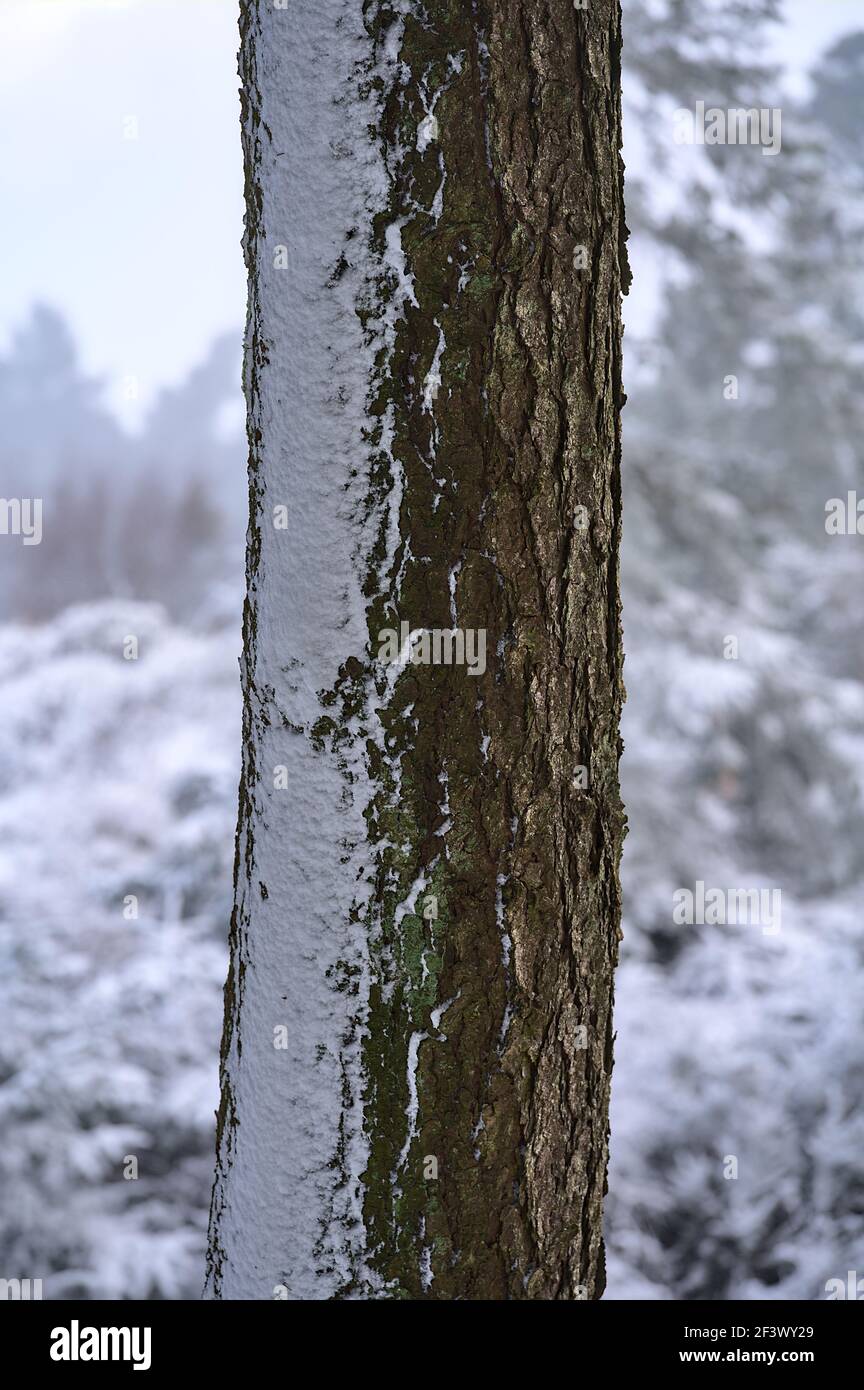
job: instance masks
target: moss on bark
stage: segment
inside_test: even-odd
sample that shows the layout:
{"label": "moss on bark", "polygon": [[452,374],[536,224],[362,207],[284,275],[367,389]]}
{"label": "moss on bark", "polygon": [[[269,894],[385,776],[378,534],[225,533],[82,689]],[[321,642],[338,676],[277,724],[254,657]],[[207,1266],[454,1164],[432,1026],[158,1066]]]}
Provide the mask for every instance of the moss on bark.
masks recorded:
{"label": "moss on bark", "polygon": [[[622,685],[618,595],[620,351],[624,229],[621,197],[618,4],[598,1],[581,13],[567,0],[501,0],[473,5],[431,0],[404,19],[400,76],[386,95],[380,133],[394,177],[388,218],[398,217],[416,299],[400,323],[384,394],[395,408],[395,449],[406,479],[401,514],[399,614],[414,626],[450,627],[451,584],[459,626],[487,631],[487,673],[474,679],[462,668],[416,668],[400,678],[398,704],[411,706],[412,726],[392,725],[403,769],[402,814],[410,818],[409,853],[382,852],[383,900],[400,902],[417,875],[435,868],[448,907],[435,932],[435,998],[403,959],[401,991],[372,994],[366,1122],[372,1144],[366,1206],[372,1261],[392,1292],[418,1298],[598,1297],[603,1287],[601,1216],[607,1157],[612,981],[619,931],[618,865],[624,825],[617,780]],[[416,1054],[416,1131],[401,1165],[413,1034],[427,1032]],[[396,954],[417,950],[414,922],[406,918],[383,937]],[[396,17],[385,5],[369,7],[369,30],[381,40]],[[439,388],[432,409],[425,385],[443,335]],[[447,778],[450,828],[441,836],[439,777]],[[436,1158],[438,1179],[424,1180],[424,1161]],[[451,1000],[436,1030],[429,1013]],[[371,605],[370,641],[383,610]],[[590,521],[586,532],[576,524],[580,506]],[[588,269],[574,268],[583,246]]]}

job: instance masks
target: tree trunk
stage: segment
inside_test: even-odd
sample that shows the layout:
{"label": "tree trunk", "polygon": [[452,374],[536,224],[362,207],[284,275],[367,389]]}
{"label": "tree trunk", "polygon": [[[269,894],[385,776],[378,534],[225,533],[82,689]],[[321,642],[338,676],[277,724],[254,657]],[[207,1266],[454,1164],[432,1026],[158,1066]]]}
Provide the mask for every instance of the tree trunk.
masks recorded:
{"label": "tree trunk", "polygon": [[607,1160],[612,981],[620,930],[618,866],[624,825],[617,776],[622,688],[619,613],[620,294],[626,269],[621,191],[618,0],[429,0],[243,1],[241,63],[250,294],[245,373],[250,439],[250,517],[244,641],[244,751],[207,1288],[211,1298],[597,1299],[605,1286],[601,1219]]}

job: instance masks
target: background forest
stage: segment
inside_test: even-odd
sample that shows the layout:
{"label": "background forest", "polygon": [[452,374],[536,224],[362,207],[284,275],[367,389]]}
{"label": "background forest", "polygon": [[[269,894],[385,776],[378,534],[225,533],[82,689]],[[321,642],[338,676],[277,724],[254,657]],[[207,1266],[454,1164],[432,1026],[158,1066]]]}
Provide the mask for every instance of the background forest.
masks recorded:
{"label": "background forest", "polygon": [[[814,53],[808,82],[790,87],[768,60],[783,8],[767,0],[693,6],[677,0],[625,0],[625,152],[634,295],[625,306],[624,606],[627,690],[622,776],[630,826],[624,857],[625,937],[618,981],[607,1246],[611,1299],[820,1299],[827,1280],[864,1267],[864,934],[864,537],[825,534],[825,502],[864,487],[864,29]],[[237,330],[218,339],[189,379],[160,394],[131,433],[80,364],[73,330],[55,309],[35,305],[10,335],[0,361],[3,495],[45,498],[41,546],[0,537],[0,1005],[0,1274],[45,1279],[48,1297],[197,1298],[202,1281],[240,745],[238,673],[246,496],[239,376],[241,302]],[[768,159],[758,147],[678,147],[672,114],[700,100],[719,107],[782,107],[782,153]],[[782,930],[672,924],[672,893],[695,883],[782,889]],[[241,179],[239,143],[226,155],[227,177]],[[122,659],[127,637],[138,637],[138,660]],[[123,1178],[128,1154],[138,1157],[138,1180]]]}

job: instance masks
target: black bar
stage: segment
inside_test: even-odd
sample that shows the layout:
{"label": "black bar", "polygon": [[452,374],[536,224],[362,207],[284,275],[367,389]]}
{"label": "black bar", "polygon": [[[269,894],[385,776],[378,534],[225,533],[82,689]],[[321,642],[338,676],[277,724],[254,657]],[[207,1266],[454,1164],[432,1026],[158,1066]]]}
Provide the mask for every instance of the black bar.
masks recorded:
{"label": "black bar", "polygon": [[[500,1324],[502,1305],[461,1303],[452,1314],[436,1314],[430,1300],[419,1307],[386,1300],[308,1304],[183,1302],[9,1302],[0,1312],[0,1324],[24,1371],[48,1372],[50,1380],[61,1382],[71,1376],[127,1373],[158,1378],[184,1371],[215,1374],[223,1384],[229,1376],[308,1375],[317,1365],[331,1376],[344,1356],[346,1368],[362,1372],[362,1362],[387,1355],[387,1338],[429,1338],[431,1317],[441,1353],[448,1347],[455,1357],[466,1335],[475,1349],[464,1366],[467,1374],[483,1346],[484,1379],[488,1377],[488,1356],[520,1354],[548,1365],[550,1354],[564,1355],[569,1377],[631,1370],[644,1374],[706,1365],[759,1367],[770,1376],[778,1367],[799,1366],[822,1375],[854,1363],[861,1327],[856,1315],[834,1305],[839,1300],[819,1302],[704,1303],[632,1302],[513,1304]],[[434,1358],[416,1369],[422,1378],[435,1375]],[[77,1353],[79,1359],[53,1359],[54,1352]],[[106,1359],[86,1359],[93,1349]],[[118,1329],[103,1338],[100,1329]],[[536,1342],[537,1333],[552,1340]],[[449,1344],[450,1333],[461,1339]]]}

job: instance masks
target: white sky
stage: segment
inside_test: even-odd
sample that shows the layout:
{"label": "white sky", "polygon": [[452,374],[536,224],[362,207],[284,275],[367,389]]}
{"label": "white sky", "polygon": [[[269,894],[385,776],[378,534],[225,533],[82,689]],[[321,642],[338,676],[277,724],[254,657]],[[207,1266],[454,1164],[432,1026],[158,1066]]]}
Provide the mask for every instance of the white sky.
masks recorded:
{"label": "white sky", "polygon": [[786,67],[791,91],[797,96],[805,93],[807,86],[805,71],[821,53],[845,32],[864,29],[864,0],[782,0],[782,8],[786,17],[786,25],[774,27],[776,56]]}
{"label": "white sky", "polygon": [[[216,333],[241,326],[245,310],[245,278],[240,247],[243,208],[236,66],[238,0],[0,0],[0,292],[0,347],[36,298],[64,310],[80,342],[85,367],[106,380],[106,398],[125,422],[134,427],[160,386],[176,382],[201,358]],[[813,56],[846,29],[864,26],[864,0],[785,0],[790,25],[778,35],[777,52],[796,83]],[[139,400],[124,401],[124,380],[131,375],[140,380]],[[124,139],[124,122],[137,118],[138,139]]]}
{"label": "white sky", "polygon": [[[243,210],[238,98],[236,4],[233,0],[0,0],[0,297],[0,344],[38,297],[65,311],[78,337],[86,367],[107,379],[108,400],[128,423],[134,423],[159,386],[181,379],[220,330],[241,326],[245,311],[245,275],[240,246]],[[140,378],[139,402],[123,401],[124,378]],[[126,117],[138,118],[138,140],[123,138]]]}

